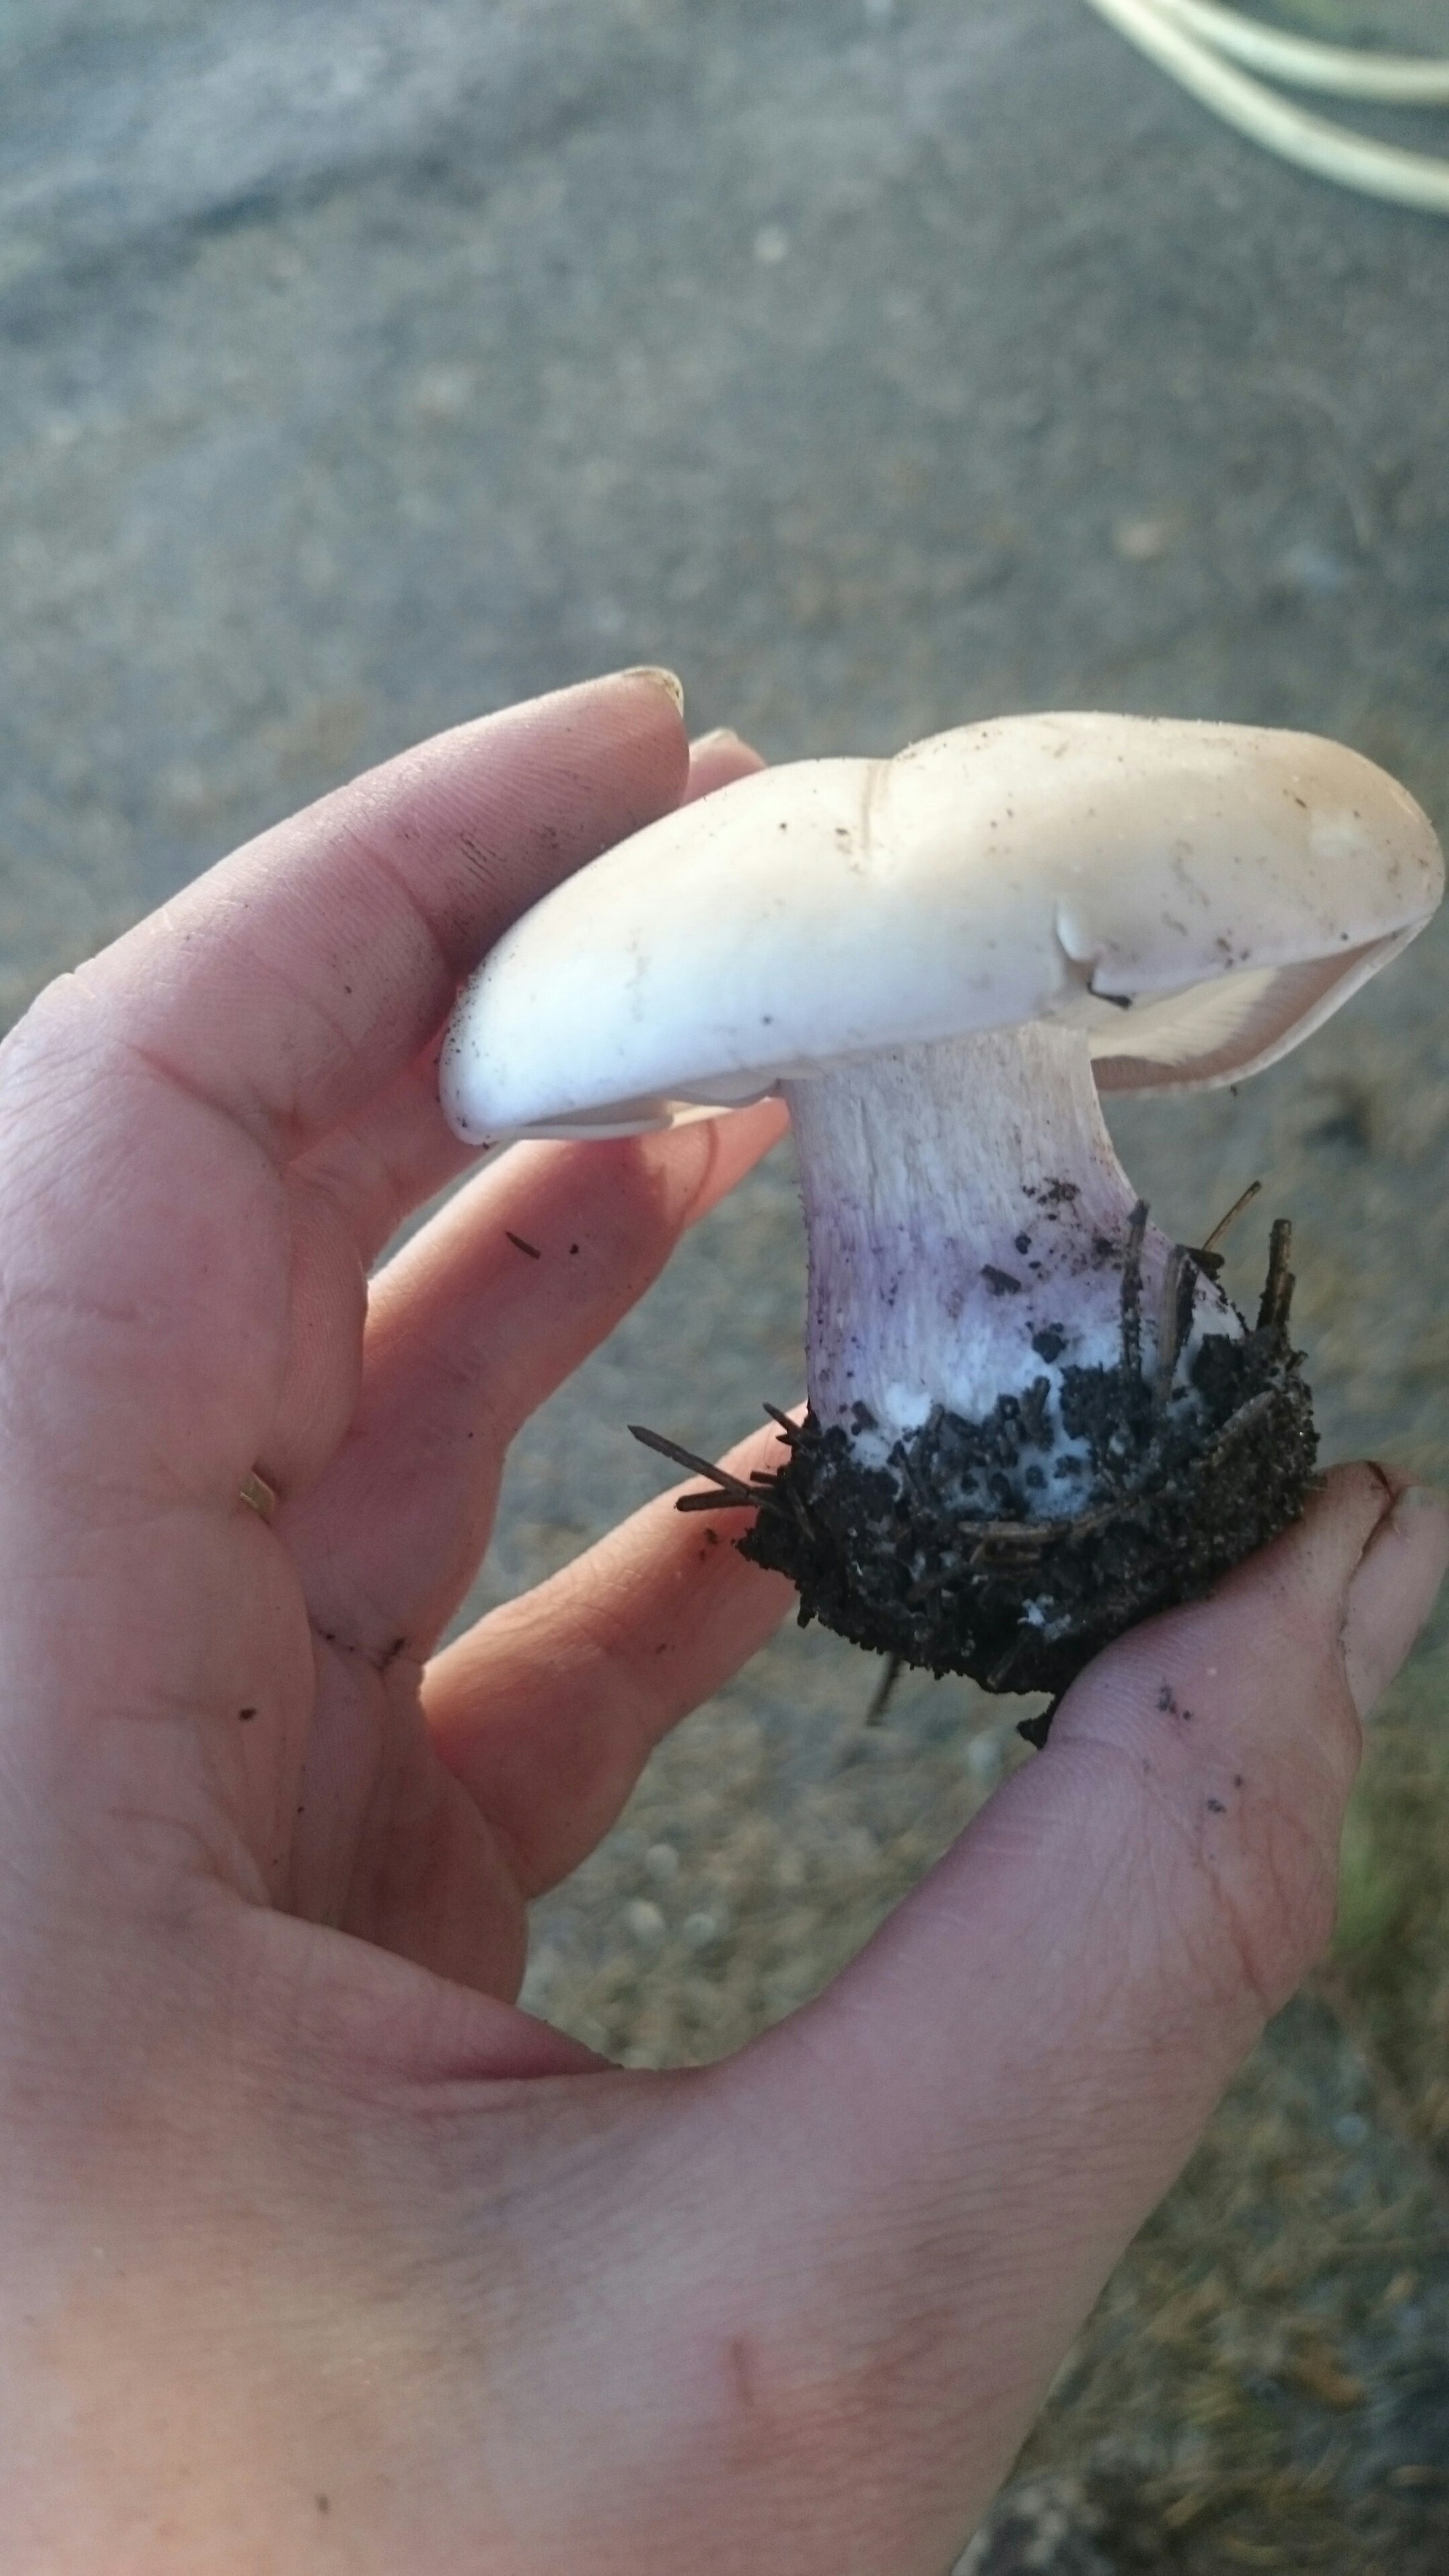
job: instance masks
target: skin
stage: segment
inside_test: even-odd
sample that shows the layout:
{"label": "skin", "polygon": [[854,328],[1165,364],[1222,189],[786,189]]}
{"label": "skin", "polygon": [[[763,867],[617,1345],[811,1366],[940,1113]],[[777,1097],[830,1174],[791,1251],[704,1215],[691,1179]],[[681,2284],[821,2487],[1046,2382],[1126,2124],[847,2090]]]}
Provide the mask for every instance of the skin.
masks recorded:
{"label": "skin", "polygon": [[[689,752],[673,698],[656,678],[625,675],[460,728],[267,834],[42,999],[0,1052],[0,1602],[7,1648],[0,1677],[0,2528],[31,2576],[247,2576],[326,2568],[486,2576],[937,2575],[1000,2480],[1106,2272],[1183,2163],[1229,2076],[1324,1944],[1360,1718],[1422,1623],[1449,1555],[1445,1504],[1382,1468],[1339,1469],[1303,1524],[1204,1604],[1137,1630],[1081,1677],[1050,1740],[828,1994],[724,2066],[668,2076],[614,2070],[515,2010],[527,1901],[573,1868],[615,1817],[656,1740],[763,1640],[793,1596],[660,1500],[547,1585],[434,1652],[487,1538],[508,1436],[643,1291],[680,1235],[778,1134],[774,1108],[621,1145],[522,1147],[480,1174],[365,1288],[397,1221],[461,1168],[434,1101],[435,1047],[456,981],[507,921],[568,870],[671,804],[753,764],[731,739]],[[237,1496],[254,1466],[283,1498],[271,1528]]]}

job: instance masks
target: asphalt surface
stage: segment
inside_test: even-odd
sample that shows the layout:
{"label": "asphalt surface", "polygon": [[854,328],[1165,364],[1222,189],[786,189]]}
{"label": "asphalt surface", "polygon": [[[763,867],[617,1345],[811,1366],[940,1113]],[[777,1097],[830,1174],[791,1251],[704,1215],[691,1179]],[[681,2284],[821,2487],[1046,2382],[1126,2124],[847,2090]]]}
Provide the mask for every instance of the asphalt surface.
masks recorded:
{"label": "asphalt surface", "polygon": [[[1072,0],[817,0],[784,10],[737,0],[570,0],[70,5],[20,3],[0,13],[0,998],[13,1012],[48,974],[238,839],[373,758],[476,710],[609,664],[664,658],[684,673],[695,723],[738,722],[773,756],[878,748],[1000,708],[1083,703],[1280,722],[1345,736],[1396,768],[1442,818],[1449,801],[1443,698],[1449,667],[1449,227],[1353,200],[1274,164],[1207,120]],[[1436,1255],[1421,1243],[1409,1280],[1391,1205],[1432,1226],[1423,1178],[1439,1154],[1441,944],[1433,937],[1385,984],[1244,1100],[1134,1111],[1120,1122],[1145,1188],[1190,1230],[1229,1181],[1261,1168],[1317,1236],[1302,1261],[1330,1427],[1438,1454],[1446,1435]],[[1449,8],[1400,10],[1422,41]]]}
{"label": "asphalt surface", "polygon": [[[734,722],[772,757],[877,749],[1002,709],[1084,704],[1268,722],[1344,736],[1396,770],[1449,826],[1449,226],[1350,199],[1273,163],[1210,121],[1071,0],[0,0],[0,1015],[242,837],[375,759],[466,715],[599,669],[662,659],[683,673],[695,728]],[[857,1738],[870,1667],[810,1637],[772,1649],[693,1741],[723,1752],[710,1784],[686,1746],[652,1809],[544,1919],[536,1997],[635,2055],[709,2050],[794,1999],[997,1775],[1008,1738],[955,1686],[907,1692],[887,1759]],[[1245,1286],[1279,1209],[1299,1220],[1300,1317],[1331,1455],[1372,1446],[1449,1475],[1448,939],[1437,930],[1297,1056],[1241,1093],[1113,1111],[1129,1167],[1167,1225],[1193,1240],[1253,1176],[1268,1186],[1238,1254]],[[693,1240],[664,1283],[519,1444],[482,1604],[548,1571],[659,1482],[620,1426],[640,1414],[702,1447],[799,1390],[800,1247],[786,1162],[779,1158]],[[780,1869],[818,1833],[825,1891],[731,2009],[670,2021],[685,1972],[718,1998],[733,1975],[728,1893],[690,1897],[692,1837],[757,1851],[764,1812]],[[1445,0],[1401,0],[1370,19],[1403,42],[1449,46]],[[1338,0],[1301,0],[1292,23],[1355,33]]]}

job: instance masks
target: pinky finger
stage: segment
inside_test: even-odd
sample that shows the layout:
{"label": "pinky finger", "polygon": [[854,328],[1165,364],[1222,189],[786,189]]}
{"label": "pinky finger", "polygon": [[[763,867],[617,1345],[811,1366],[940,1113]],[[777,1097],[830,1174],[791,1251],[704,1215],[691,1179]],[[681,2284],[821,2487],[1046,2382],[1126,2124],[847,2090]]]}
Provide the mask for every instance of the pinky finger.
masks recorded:
{"label": "pinky finger", "polygon": [[[618,1817],[658,1741],[684,1716],[725,1683],[770,1636],[796,1598],[789,1583],[748,1563],[733,1544],[749,1514],[681,1515],[672,1492],[649,1504],[548,1582],[490,1614],[428,1665],[423,1702],[436,1749],[506,1844],[526,1897],[540,1896],[580,1864]],[[740,1478],[782,1463],[778,1433],[760,1432],[728,1454],[725,1467]]]}

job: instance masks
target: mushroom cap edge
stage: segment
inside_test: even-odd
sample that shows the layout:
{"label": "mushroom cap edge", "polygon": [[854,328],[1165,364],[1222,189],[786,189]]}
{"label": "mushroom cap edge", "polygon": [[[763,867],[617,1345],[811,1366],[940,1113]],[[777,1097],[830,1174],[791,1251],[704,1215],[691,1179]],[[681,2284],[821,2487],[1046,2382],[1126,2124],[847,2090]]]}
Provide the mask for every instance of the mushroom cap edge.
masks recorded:
{"label": "mushroom cap edge", "polygon": [[1083,1026],[1103,1090],[1205,1088],[1245,1077],[1289,1051],[1425,926],[1443,890],[1443,861],[1431,825],[1405,789],[1358,753],[1313,735],[1170,719],[1063,713],[1006,718],[933,736],[888,760],[820,759],[763,771],[660,818],[566,880],[506,931],[462,991],[445,1043],[440,1084],[450,1124],[475,1144],[526,1134],[619,1135],[713,1113],[850,1058],[1047,1016]]}

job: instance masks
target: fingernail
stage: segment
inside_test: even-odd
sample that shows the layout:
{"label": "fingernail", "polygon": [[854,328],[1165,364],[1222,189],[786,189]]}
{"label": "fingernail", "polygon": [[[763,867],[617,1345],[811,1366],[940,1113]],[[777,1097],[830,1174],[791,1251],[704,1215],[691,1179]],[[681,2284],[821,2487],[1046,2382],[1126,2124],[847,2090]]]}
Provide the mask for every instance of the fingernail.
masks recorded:
{"label": "fingernail", "polygon": [[619,675],[625,678],[636,678],[657,684],[671,697],[678,712],[682,715],[685,701],[684,685],[676,673],[662,666],[630,666]]}
{"label": "fingernail", "polygon": [[1365,1717],[1402,1664],[1431,1611],[1449,1563],[1449,1496],[1429,1486],[1408,1486],[1375,1531],[1348,1588],[1341,1635],[1346,1677],[1359,1716]]}
{"label": "fingernail", "polygon": [[742,747],[742,739],[732,727],[722,726],[710,730],[692,739],[690,749],[694,753],[721,747]]}

